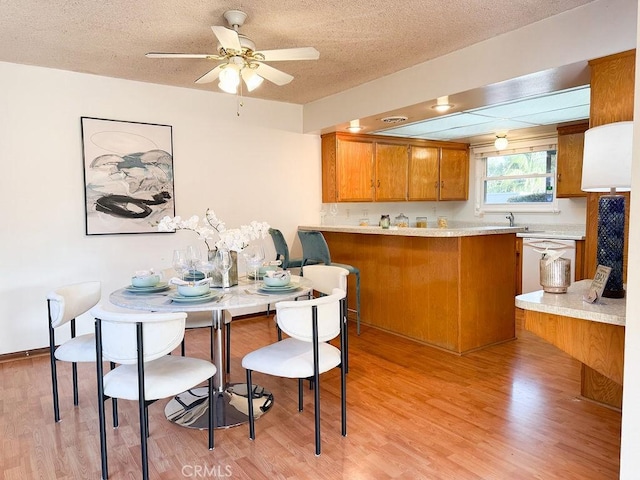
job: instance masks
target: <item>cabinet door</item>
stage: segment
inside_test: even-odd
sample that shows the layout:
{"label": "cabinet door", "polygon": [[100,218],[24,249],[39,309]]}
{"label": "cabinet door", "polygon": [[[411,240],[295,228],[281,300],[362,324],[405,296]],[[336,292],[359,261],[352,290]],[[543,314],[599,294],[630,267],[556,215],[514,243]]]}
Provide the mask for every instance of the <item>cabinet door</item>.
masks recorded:
{"label": "cabinet door", "polygon": [[409,167],[408,192],[408,200],[413,201],[434,201],[438,199],[439,176],[439,149],[436,147],[431,147],[411,146]]}
{"label": "cabinet door", "polygon": [[339,139],[337,143],[336,173],[337,179],[337,201],[341,202],[348,201],[373,201],[374,197],[373,178],[374,144],[370,142],[346,140]]}
{"label": "cabinet door", "polygon": [[442,148],[440,162],[440,185],[439,200],[468,200],[468,188],[469,154],[467,150]]}
{"label": "cabinet door", "polygon": [[560,198],[567,197],[585,197],[586,193],[581,190],[582,165],[584,138],[584,132],[588,127],[588,123],[558,128],[557,165],[557,187],[556,196]]}
{"label": "cabinet door", "polygon": [[375,163],[376,167],[375,196],[375,201],[407,201],[408,155],[408,145],[399,145],[387,144],[376,142]]}

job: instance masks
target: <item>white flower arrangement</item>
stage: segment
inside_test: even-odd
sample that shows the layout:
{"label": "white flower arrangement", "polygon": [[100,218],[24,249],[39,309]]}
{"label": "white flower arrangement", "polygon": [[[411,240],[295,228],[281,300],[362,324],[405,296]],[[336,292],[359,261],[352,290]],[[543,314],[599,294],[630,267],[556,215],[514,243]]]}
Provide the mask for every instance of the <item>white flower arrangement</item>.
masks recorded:
{"label": "white flower arrangement", "polygon": [[217,218],[213,210],[207,209],[205,216],[201,225],[199,216],[195,215],[184,221],[179,215],[173,218],[166,216],[160,220],[157,226],[159,232],[171,232],[179,230],[190,230],[196,232],[201,239],[204,240],[208,250],[212,250],[212,240],[214,249],[224,248],[233,251],[240,252],[249,245],[250,241],[259,238],[265,238],[270,227],[269,223],[253,221],[248,225],[243,225],[235,229],[227,229],[224,223]]}

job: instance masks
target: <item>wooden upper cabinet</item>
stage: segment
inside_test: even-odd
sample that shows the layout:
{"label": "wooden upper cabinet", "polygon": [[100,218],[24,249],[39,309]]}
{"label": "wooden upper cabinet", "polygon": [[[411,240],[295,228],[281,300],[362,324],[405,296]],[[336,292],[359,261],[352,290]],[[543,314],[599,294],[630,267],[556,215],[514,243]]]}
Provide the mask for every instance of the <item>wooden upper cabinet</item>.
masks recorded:
{"label": "wooden upper cabinet", "polygon": [[439,200],[467,200],[469,188],[469,153],[468,149],[454,149],[441,147],[440,166],[440,185]]}
{"label": "wooden upper cabinet", "polygon": [[337,147],[337,190],[338,196],[337,201],[373,201],[373,180],[374,142],[369,142],[346,140],[339,140]]}
{"label": "wooden upper cabinet", "polygon": [[584,144],[584,133],[589,127],[588,122],[578,124],[558,127],[557,160],[557,176],[556,195],[558,198],[575,197],[585,197],[587,193],[581,190],[582,167]]}
{"label": "wooden upper cabinet", "polygon": [[[620,53],[589,61],[591,76],[590,128],[614,122],[633,120],[634,108],[636,51],[630,50]],[[587,208],[585,254],[585,263],[584,272],[585,278],[593,278],[597,265],[598,209],[599,199],[604,193],[590,191],[587,195]],[[626,281],[626,276],[628,261],[628,236],[630,199],[629,192],[625,192],[626,200],[624,253],[623,268],[623,281]]]}
{"label": "wooden upper cabinet", "polygon": [[323,203],[346,202],[369,202],[374,200],[374,161],[375,145],[373,141],[355,137],[339,138],[334,133],[322,137],[322,199]]}
{"label": "wooden upper cabinet", "polygon": [[463,200],[468,198],[469,153],[468,145],[460,143],[340,133],[331,133],[322,136],[322,203],[345,202],[365,202]]}
{"label": "wooden upper cabinet", "polygon": [[439,183],[439,149],[435,147],[411,146],[410,151],[409,170],[408,201],[434,201],[438,199]]}
{"label": "wooden upper cabinet", "polygon": [[375,146],[375,201],[407,201],[407,195],[408,167],[409,161],[409,149],[408,145],[388,144],[377,142]]}

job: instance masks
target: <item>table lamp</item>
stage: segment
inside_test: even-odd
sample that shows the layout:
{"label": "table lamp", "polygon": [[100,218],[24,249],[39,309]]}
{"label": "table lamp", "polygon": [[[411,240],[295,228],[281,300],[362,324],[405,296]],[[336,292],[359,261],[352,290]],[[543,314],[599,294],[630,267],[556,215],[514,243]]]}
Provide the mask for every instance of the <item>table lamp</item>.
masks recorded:
{"label": "table lamp", "polygon": [[589,129],[585,133],[581,190],[588,192],[611,192],[607,195],[602,195],[599,200],[598,213],[597,263],[612,268],[602,296],[610,298],[623,298],[625,294],[623,284],[623,265],[625,214],[625,196],[617,195],[616,191],[630,191],[631,183],[631,170],[633,122],[625,121],[607,124]]}

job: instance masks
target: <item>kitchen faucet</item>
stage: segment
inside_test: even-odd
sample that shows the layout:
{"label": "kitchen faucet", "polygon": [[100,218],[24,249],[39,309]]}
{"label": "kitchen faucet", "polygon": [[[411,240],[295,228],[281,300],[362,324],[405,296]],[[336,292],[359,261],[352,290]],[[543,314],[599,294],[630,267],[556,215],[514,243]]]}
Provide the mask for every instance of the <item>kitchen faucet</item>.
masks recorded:
{"label": "kitchen faucet", "polygon": [[514,216],[512,212],[509,212],[509,215],[505,217],[505,218],[509,220],[509,225],[510,227],[514,227]]}

